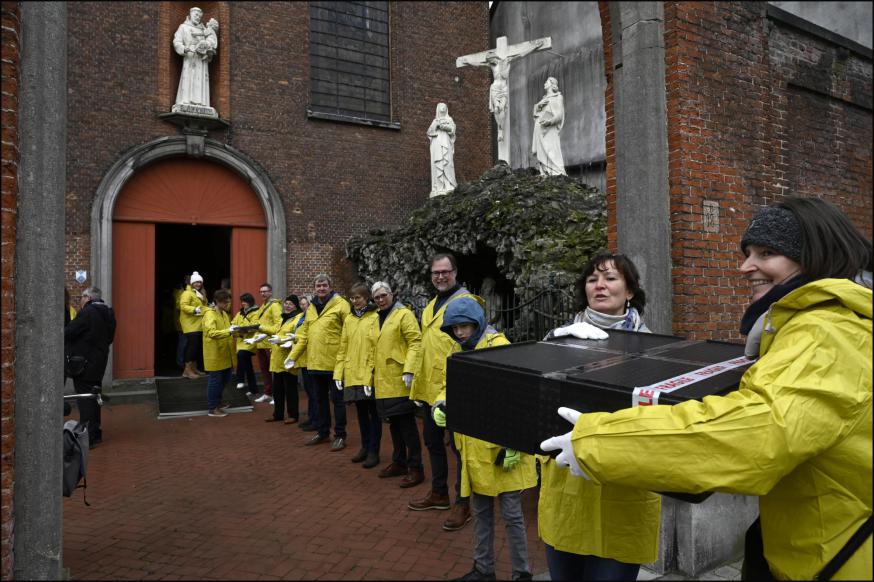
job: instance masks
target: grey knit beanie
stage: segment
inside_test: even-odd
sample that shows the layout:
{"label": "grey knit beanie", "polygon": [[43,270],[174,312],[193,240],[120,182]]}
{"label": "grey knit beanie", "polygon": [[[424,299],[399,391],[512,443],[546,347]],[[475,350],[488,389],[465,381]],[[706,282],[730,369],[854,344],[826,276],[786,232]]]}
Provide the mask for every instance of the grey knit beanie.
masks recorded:
{"label": "grey knit beanie", "polygon": [[800,225],[791,211],[778,207],[771,206],[760,209],[755,215],[741,241],[741,247],[745,254],[747,246],[752,244],[769,248],[796,262],[800,262],[801,258],[803,241]]}

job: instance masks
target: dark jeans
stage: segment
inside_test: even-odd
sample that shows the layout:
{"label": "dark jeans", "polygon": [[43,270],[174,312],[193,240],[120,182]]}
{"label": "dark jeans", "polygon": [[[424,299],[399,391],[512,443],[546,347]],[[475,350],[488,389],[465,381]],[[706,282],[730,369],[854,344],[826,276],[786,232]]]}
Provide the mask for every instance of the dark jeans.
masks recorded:
{"label": "dark jeans", "polygon": [[557,550],[545,543],[546,555],[551,580],[602,580],[606,581],[631,580],[637,580],[640,564],[630,564],[607,558],[590,555],[583,555]]}
{"label": "dark jeans", "polygon": [[469,504],[469,497],[460,497],[461,483],[461,470],[462,462],[460,454],[456,448],[452,432],[436,425],[428,409],[426,409],[423,419],[423,435],[425,443],[428,449],[432,473],[432,489],[436,494],[448,495],[448,465],[446,449],[444,442],[444,434],[448,432],[450,445],[456,459],[457,472],[455,484],[456,504]]}
{"label": "dark jeans", "polygon": [[311,374],[303,367],[300,371],[300,377],[308,400],[307,407],[307,413],[308,415],[307,422],[316,428],[318,425],[319,413],[318,400],[316,396],[315,388],[313,383]]}
{"label": "dark jeans", "polygon": [[270,349],[258,349],[257,354],[264,390],[264,394],[271,396],[273,395],[273,389],[271,373],[269,370],[270,354]]}
{"label": "dark jeans", "polygon": [[185,362],[195,362],[198,369],[203,370],[202,332],[191,332],[185,334],[186,338],[185,355]]}
{"label": "dark jeans", "polygon": [[185,359],[186,347],[187,339],[185,334],[179,331],[177,335],[178,336],[177,341],[176,362],[179,367],[184,367]]}
{"label": "dark jeans", "polygon": [[[89,437],[89,442],[93,443],[97,439],[102,439],[101,418],[101,410],[95,398],[80,398],[76,400],[79,413],[79,421],[87,426]],[[92,393],[94,387],[100,387],[100,382],[90,382],[74,379],[74,389],[77,394],[88,394]]]}
{"label": "dark jeans", "polygon": [[273,373],[274,418],[281,420],[284,418],[284,412],[286,412],[289,418],[297,419],[299,416],[299,404],[297,384],[297,376],[286,372],[280,373]]}
{"label": "dark jeans", "polygon": [[230,380],[232,375],[231,373],[232,369],[230,367],[223,370],[208,372],[207,385],[207,391],[208,409],[211,410],[218,408],[221,403],[221,399],[224,388]]}
{"label": "dark jeans", "polygon": [[237,352],[237,358],[238,362],[236,372],[236,383],[246,383],[248,387],[248,391],[254,394],[257,393],[257,384],[252,361],[253,353],[246,350],[241,350]]}
{"label": "dark jeans", "polygon": [[362,447],[371,453],[379,453],[382,434],[382,423],[378,415],[375,400],[370,399],[368,400],[360,400],[355,402],[361,437]]}
{"label": "dark jeans", "polygon": [[317,426],[319,435],[325,437],[330,434],[331,420],[331,409],[329,401],[333,403],[334,413],[334,432],[335,438],[346,438],[346,426],[347,422],[346,413],[346,407],[343,397],[342,391],[336,388],[331,372],[310,372],[318,403],[319,413]]}
{"label": "dark jeans", "polygon": [[413,412],[389,417],[390,433],[393,445],[392,462],[410,469],[423,469],[420,439],[414,413]]}

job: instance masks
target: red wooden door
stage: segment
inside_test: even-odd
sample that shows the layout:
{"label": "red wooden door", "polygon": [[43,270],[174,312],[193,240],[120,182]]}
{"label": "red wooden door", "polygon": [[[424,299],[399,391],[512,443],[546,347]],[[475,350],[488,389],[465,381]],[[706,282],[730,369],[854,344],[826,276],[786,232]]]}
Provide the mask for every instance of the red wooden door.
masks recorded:
{"label": "red wooden door", "polygon": [[113,283],[112,302],[117,314],[118,325],[113,358],[115,378],[154,377],[155,359],[155,223],[206,224],[232,227],[231,280],[235,309],[239,307],[238,295],[250,291],[258,300],[257,287],[266,280],[266,222],[260,201],[247,182],[240,176],[226,167],[206,161],[183,157],[164,160],[149,165],[137,171],[124,186],[113,212]]}
{"label": "red wooden door", "polygon": [[231,283],[233,298],[233,313],[237,313],[240,308],[239,296],[245,292],[252,293],[256,303],[260,303],[259,289],[261,284],[267,280],[266,269],[266,229],[256,228],[234,227],[231,233]]}
{"label": "red wooden door", "polygon": [[113,222],[112,289],[112,305],[116,315],[117,327],[113,348],[113,374],[115,378],[133,378],[154,376],[155,258],[155,223]]}

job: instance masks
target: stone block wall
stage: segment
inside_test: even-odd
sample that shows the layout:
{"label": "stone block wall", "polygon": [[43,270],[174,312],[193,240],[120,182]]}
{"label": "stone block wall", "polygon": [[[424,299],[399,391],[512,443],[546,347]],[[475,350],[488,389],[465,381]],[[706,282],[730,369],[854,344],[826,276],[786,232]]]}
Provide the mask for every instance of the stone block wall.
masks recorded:
{"label": "stone block wall", "polygon": [[[230,129],[210,132],[209,137],[229,145],[249,156],[265,171],[283,200],[287,223],[288,291],[311,292],[313,275],[320,270],[333,273],[341,290],[355,277],[345,255],[345,241],[372,228],[396,226],[429,198],[430,176],[427,130],[438,102],[446,102],[458,128],[455,155],[458,182],[476,178],[492,164],[490,121],[487,107],[489,80],[488,70],[455,69],[455,57],[481,50],[488,44],[488,9],[485,3],[390,3],[391,31],[392,116],[400,130],[308,118],[309,88],[308,3],[211,2],[204,6],[206,20],[215,14],[220,20],[220,51],[228,55],[226,68],[219,72],[227,82],[226,111],[218,101],[219,115],[230,122]],[[166,135],[178,135],[178,128],[156,117],[171,108],[177,79],[167,86],[168,64],[166,56],[178,16],[172,3],[130,2],[121,10],[99,2],[82,2],[70,14],[67,233],[66,281],[72,281],[75,269],[90,269],[90,223],[93,198],[102,176],[126,150]]]}
{"label": "stone block wall", "polygon": [[2,64],[2,95],[0,99],[2,126],[2,193],[0,197],[0,297],[0,388],[0,523],[0,577],[4,580],[12,579],[13,567],[13,529],[14,525],[13,498],[15,430],[14,408],[15,360],[15,299],[14,294],[18,183],[19,140],[18,135],[18,86],[20,78],[20,7],[18,2],[4,1],[2,5],[2,40],[0,44],[0,60]]}

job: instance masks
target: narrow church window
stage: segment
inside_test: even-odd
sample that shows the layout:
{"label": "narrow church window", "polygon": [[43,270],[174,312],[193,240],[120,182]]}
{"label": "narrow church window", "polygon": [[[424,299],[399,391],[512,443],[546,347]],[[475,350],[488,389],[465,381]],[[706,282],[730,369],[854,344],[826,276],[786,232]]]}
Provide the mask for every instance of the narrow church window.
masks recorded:
{"label": "narrow church window", "polygon": [[308,115],[315,117],[380,124],[391,123],[389,47],[389,2],[343,2],[319,1],[310,3],[310,85],[311,101]]}

